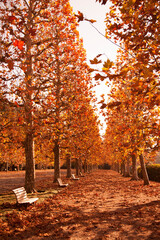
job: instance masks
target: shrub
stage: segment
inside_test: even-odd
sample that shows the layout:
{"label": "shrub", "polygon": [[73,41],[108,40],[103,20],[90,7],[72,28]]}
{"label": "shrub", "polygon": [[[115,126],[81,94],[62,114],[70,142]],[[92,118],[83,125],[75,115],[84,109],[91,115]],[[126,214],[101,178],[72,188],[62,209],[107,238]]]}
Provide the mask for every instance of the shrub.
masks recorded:
{"label": "shrub", "polygon": [[[160,182],[160,164],[154,164],[150,165],[147,165],[146,167],[149,179],[149,180],[153,181]],[[141,179],[142,177],[142,172],[140,166],[138,169],[138,175]]]}

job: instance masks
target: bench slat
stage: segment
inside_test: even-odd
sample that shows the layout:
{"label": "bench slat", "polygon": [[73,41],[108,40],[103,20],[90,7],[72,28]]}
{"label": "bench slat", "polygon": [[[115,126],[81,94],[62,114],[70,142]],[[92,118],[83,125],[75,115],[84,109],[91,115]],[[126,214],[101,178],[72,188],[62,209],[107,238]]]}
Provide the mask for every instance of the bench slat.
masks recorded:
{"label": "bench slat", "polygon": [[79,180],[79,178],[76,178],[74,174],[72,174],[71,177],[73,180]]}

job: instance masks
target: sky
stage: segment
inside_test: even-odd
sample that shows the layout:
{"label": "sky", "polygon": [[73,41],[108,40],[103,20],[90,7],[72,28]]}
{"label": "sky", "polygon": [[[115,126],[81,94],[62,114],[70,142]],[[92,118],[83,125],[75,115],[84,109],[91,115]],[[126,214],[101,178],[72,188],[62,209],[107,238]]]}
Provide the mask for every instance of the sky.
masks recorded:
{"label": "sky", "polygon": [[[105,53],[110,60],[114,61],[116,56],[116,51],[117,49],[115,45],[111,43],[105,38],[98,33],[91,25],[89,22],[85,21],[79,23],[79,27],[78,29],[80,33],[80,35],[83,39],[84,43],[84,47],[87,51],[87,57],[88,59],[92,59],[97,55],[101,53]],[[105,25],[104,21],[105,19],[105,15],[109,8],[109,3],[105,4],[107,5],[102,5],[98,2],[95,1],[97,0],[70,0],[70,3],[73,8],[74,13],[75,12],[76,14],[78,10],[82,12],[86,18],[91,19],[93,19],[97,21],[94,25],[102,34],[105,34]]]}
{"label": "sky", "polygon": [[[79,23],[79,25],[78,30],[80,34],[80,37],[84,39],[83,40],[84,48],[86,49],[87,57],[87,63],[90,64],[89,60],[93,60],[98,54],[104,54],[103,60],[107,60],[108,57],[111,61],[115,61],[118,48],[95,30],[89,22],[85,21]],[[101,5],[100,3],[95,0],[70,0],[70,3],[73,8],[73,12],[77,14],[78,10],[83,13],[84,17],[88,19],[93,19],[98,21],[93,24],[104,36],[105,34],[105,18],[106,12],[110,10],[109,9],[110,3],[109,2],[105,5]],[[107,94],[109,93],[109,89],[106,85],[104,80],[100,85],[95,88],[96,95],[99,101],[101,99],[100,95],[104,94],[105,95],[105,99],[107,99]],[[105,130],[105,124],[102,130],[101,129],[101,134],[103,134]],[[100,119],[102,123],[104,122],[102,116],[100,116]],[[92,68],[95,65],[91,65]]]}

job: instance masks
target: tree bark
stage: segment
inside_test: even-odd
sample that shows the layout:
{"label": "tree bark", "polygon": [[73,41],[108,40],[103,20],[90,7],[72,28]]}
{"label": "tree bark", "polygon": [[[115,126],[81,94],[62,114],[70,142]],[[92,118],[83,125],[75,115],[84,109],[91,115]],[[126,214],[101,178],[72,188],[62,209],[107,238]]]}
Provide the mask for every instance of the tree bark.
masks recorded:
{"label": "tree bark", "polygon": [[71,155],[70,154],[66,154],[66,163],[67,169],[67,173],[66,177],[69,178],[71,177]]}
{"label": "tree bark", "polygon": [[8,173],[8,160],[6,163],[6,170]]}
{"label": "tree bark", "polygon": [[130,177],[130,160],[131,159],[127,158],[126,166],[125,177]]}
{"label": "tree bark", "polygon": [[55,140],[55,145],[53,150],[54,152],[54,182],[56,182],[59,177],[60,179],[60,166],[59,151],[59,144],[58,140],[59,139]]}
{"label": "tree bark", "polygon": [[144,159],[142,154],[140,154],[139,157],[141,166],[143,179],[144,181],[144,185],[149,185],[150,183],[149,184],[149,179],[145,164]]}
{"label": "tree bark", "polygon": [[125,161],[123,160],[121,164],[121,172],[122,176],[125,176],[125,169],[126,169],[125,165]]}
{"label": "tree bark", "polygon": [[35,185],[35,167],[33,155],[33,137],[32,133],[28,133],[26,134],[25,145],[25,149],[26,163],[25,180],[25,188],[28,194],[29,193],[30,193],[34,191]]}
{"label": "tree bark", "polygon": [[79,176],[80,171],[80,167],[79,160],[77,157],[75,161],[76,161],[76,175]]}
{"label": "tree bark", "polygon": [[[26,88],[25,95],[26,99],[25,106],[25,115],[26,127],[25,146],[26,168],[25,179],[25,188],[27,192],[27,193],[32,192],[34,191],[35,183],[35,168],[33,150],[33,118],[32,113],[33,109],[32,96],[32,79],[33,75],[32,62],[32,55],[31,51],[32,47],[32,41],[29,33],[27,32],[25,33],[26,43],[26,58],[25,62],[26,68],[25,76],[26,82]],[[30,4],[30,10],[28,13],[28,26],[29,28],[32,24],[32,11],[31,13],[32,5],[32,1]]]}
{"label": "tree bark", "polygon": [[79,168],[80,172],[79,173],[81,172],[82,174],[82,168],[83,170],[82,165],[82,161],[83,160],[79,159]]}
{"label": "tree bark", "polygon": [[84,172],[85,174],[88,170],[87,161],[85,158],[84,165]]}
{"label": "tree bark", "polygon": [[137,166],[137,162],[136,155],[134,154],[131,155],[132,159],[132,175],[131,180],[138,180]]}
{"label": "tree bark", "polygon": [[119,174],[120,172],[120,165],[118,160],[117,162],[115,162],[113,166],[115,172],[116,170]]}

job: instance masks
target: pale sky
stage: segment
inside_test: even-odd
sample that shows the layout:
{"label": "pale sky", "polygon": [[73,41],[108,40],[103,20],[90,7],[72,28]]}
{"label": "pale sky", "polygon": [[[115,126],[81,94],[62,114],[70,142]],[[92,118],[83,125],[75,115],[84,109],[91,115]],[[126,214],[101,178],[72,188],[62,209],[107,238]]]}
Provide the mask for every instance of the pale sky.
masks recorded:
{"label": "pale sky", "polygon": [[[79,23],[79,27],[78,29],[80,33],[80,35],[83,39],[84,43],[84,47],[87,51],[87,57],[88,59],[92,59],[97,55],[101,53],[105,53],[110,60],[114,61],[116,56],[117,47],[102,36],[93,28],[89,22],[85,21]],[[94,25],[102,34],[105,34],[105,23],[104,23],[106,12],[108,11],[109,7],[109,3],[105,4],[107,5],[102,5],[98,2],[95,1],[97,0],[70,0],[70,3],[73,8],[74,13],[75,12],[76,14],[78,10],[82,12],[86,18],[91,19],[93,19],[97,21]]]}
{"label": "pale sky", "polygon": [[[107,60],[107,56],[111,61],[115,61],[118,48],[117,47],[102,36],[93,28],[89,22],[85,21],[79,23],[79,27],[78,30],[80,34],[80,37],[83,38],[84,48],[86,49],[87,57],[87,63],[90,64],[89,60],[91,60],[99,54],[105,54],[103,60]],[[109,2],[105,5],[101,5],[100,3],[95,0],[70,0],[70,3],[73,8],[73,12],[77,14],[78,10],[83,13],[85,18],[89,19],[93,19],[97,21],[94,25],[101,33],[105,35],[105,21],[104,23],[106,13],[109,9],[110,4]],[[100,85],[95,88],[96,95],[99,100],[101,99],[99,95],[103,94],[106,96],[105,98],[107,99],[107,93],[109,92],[109,88],[105,85],[105,81],[103,81]],[[102,135],[104,133],[105,125],[102,131],[101,129],[101,131]],[[101,115],[100,118],[103,124],[103,118]],[[92,68],[95,65],[91,65]]]}

